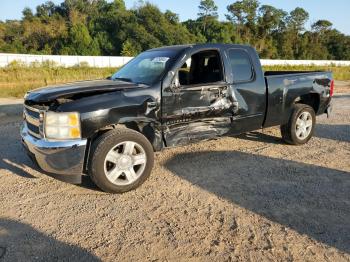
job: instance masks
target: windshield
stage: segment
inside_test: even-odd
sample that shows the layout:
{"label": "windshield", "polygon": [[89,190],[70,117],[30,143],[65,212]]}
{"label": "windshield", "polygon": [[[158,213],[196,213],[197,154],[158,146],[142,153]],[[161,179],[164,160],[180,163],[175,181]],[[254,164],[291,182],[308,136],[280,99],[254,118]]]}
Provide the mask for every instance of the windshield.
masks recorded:
{"label": "windshield", "polygon": [[142,53],[128,63],[112,76],[112,80],[121,80],[135,83],[139,83],[149,85],[153,84],[156,81],[161,77],[167,67],[169,63],[176,54],[176,51],[167,50],[162,51],[149,51]]}

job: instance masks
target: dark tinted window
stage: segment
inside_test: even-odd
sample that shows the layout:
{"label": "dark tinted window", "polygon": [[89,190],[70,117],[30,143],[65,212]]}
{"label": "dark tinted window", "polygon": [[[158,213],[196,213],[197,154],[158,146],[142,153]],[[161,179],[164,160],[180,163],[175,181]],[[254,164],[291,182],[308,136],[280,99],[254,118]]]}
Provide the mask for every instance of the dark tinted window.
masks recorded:
{"label": "dark tinted window", "polygon": [[222,81],[223,77],[222,63],[221,60],[220,55],[218,51],[212,50],[207,51],[203,51],[195,54],[191,56],[191,58],[187,60],[184,64],[179,70],[179,81],[181,86],[202,84],[214,83]]}
{"label": "dark tinted window", "polygon": [[235,82],[246,81],[248,81],[252,79],[253,75],[253,70],[249,57],[248,53],[243,50],[237,49],[232,49],[228,51],[231,67],[233,71],[233,77]]}

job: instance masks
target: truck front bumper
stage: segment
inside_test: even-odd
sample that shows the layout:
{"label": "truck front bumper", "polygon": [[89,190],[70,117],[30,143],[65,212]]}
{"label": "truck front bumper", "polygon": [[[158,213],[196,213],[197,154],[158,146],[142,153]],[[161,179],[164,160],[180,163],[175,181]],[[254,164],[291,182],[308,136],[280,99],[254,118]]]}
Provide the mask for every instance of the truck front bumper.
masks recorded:
{"label": "truck front bumper", "polygon": [[51,174],[75,176],[83,176],[84,162],[87,144],[87,140],[61,141],[48,141],[44,139],[39,139],[32,136],[28,133],[28,129],[26,123],[23,123],[21,130],[22,143],[28,154],[37,164],[43,171]]}

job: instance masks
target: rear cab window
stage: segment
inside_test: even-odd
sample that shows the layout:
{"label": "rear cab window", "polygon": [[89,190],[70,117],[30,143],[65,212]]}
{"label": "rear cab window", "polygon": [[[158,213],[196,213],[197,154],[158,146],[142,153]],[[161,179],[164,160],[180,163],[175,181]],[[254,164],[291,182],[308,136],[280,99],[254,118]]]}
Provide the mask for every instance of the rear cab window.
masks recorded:
{"label": "rear cab window", "polygon": [[227,51],[229,63],[231,67],[234,82],[248,82],[252,81],[255,75],[254,68],[253,66],[249,55],[245,50],[241,49],[233,48],[235,49],[230,49]]}

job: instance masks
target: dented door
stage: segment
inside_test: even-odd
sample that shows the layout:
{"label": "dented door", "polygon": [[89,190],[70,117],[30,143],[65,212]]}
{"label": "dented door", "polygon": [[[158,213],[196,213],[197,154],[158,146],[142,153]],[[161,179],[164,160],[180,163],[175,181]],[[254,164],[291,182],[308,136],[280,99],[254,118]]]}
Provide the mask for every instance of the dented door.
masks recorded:
{"label": "dented door", "polygon": [[214,138],[225,134],[230,131],[231,123],[231,119],[237,105],[234,103],[230,89],[227,83],[222,82],[213,84],[193,86],[181,88],[167,88],[163,90],[163,116],[164,136],[167,146],[173,146],[182,145],[202,140]]}

